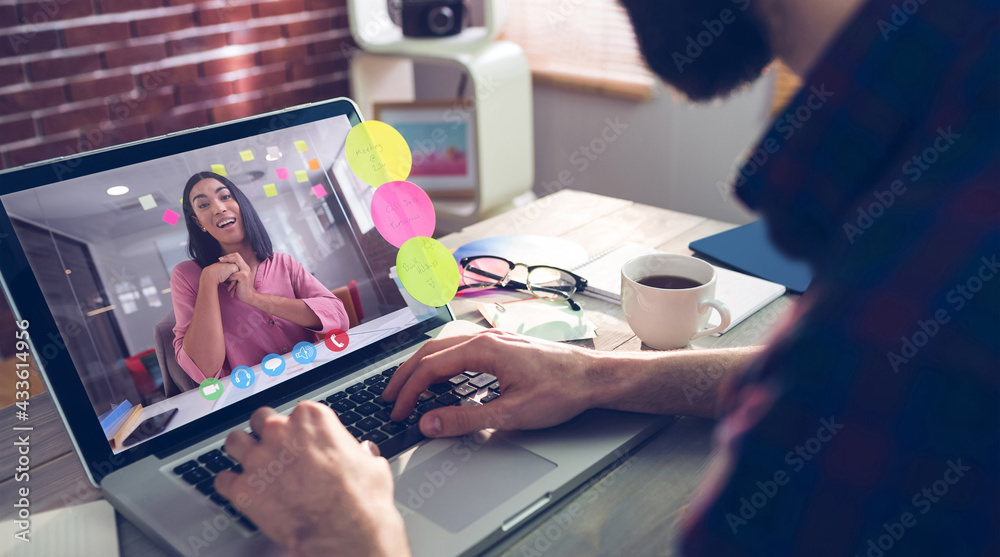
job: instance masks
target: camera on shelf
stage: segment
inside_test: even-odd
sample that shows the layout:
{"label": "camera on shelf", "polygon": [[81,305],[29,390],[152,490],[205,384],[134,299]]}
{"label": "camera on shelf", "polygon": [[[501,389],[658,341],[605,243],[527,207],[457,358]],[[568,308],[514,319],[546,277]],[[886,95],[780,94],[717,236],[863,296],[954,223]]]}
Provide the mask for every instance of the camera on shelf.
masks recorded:
{"label": "camera on shelf", "polygon": [[392,18],[402,29],[403,35],[409,37],[430,38],[450,36],[460,33],[463,27],[464,9],[463,0],[388,0],[389,12]]}

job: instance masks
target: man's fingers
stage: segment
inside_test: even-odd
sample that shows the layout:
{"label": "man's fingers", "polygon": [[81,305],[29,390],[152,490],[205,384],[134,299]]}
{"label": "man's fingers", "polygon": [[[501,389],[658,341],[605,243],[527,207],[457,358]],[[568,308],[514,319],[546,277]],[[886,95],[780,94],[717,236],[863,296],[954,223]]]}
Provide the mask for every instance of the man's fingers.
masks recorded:
{"label": "man's fingers", "polygon": [[262,438],[263,438],[266,425],[270,420],[287,421],[288,417],[278,413],[272,408],[266,406],[257,409],[251,416],[249,421],[252,431]]}
{"label": "man's fingers", "polygon": [[362,448],[369,452],[374,456],[377,457],[381,456],[380,450],[376,444],[369,440],[361,441]]}
{"label": "man's fingers", "polygon": [[248,454],[251,448],[256,442],[253,438],[245,432],[240,430],[236,430],[231,432],[227,437],[224,446],[225,450],[227,454],[241,463],[246,462]]}
{"label": "man's fingers", "polygon": [[215,490],[228,499],[234,499],[235,491],[234,484],[239,477],[239,475],[228,470],[223,470],[216,475],[214,482]]}
{"label": "man's fingers", "polygon": [[397,368],[383,392],[382,398],[390,402],[395,400],[401,388],[407,381],[420,360],[429,355],[464,342],[472,337],[467,335],[459,336],[429,341],[424,344],[415,354]]}
{"label": "man's fingers", "polygon": [[437,409],[427,413],[421,419],[419,425],[422,433],[428,437],[449,437],[465,435],[483,429],[491,428],[500,429],[509,429],[511,415],[510,404],[505,404],[502,398],[485,405],[465,407],[455,406]]}
{"label": "man's fingers", "polygon": [[397,395],[392,416],[393,420],[401,420],[406,418],[413,409],[420,394],[430,385],[447,379],[461,373],[466,370],[476,368],[476,371],[486,371],[478,369],[477,362],[482,361],[484,349],[482,337],[473,336],[461,343],[436,352],[420,359]]}
{"label": "man's fingers", "polygon": [[334,411],[324,404],[308,400],[304,400],[297,404],[289,417],[292,430],[301,432],[305,437],[314,439],[322,438],[321,432],[325,430],[336,444],[344,446],[349,442],[356,443],[354,436],[349,433]]}

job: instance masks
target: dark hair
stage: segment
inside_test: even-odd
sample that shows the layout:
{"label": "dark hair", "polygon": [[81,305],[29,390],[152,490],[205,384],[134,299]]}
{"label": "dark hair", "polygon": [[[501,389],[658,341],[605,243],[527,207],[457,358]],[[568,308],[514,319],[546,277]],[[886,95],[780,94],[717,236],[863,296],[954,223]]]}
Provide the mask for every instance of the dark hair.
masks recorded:
{"label": "dark hair", "polygon": [[182,205],[184,218],[189,235],[188,254],[202,269],[217,262],[222,253],[220,244],[209,234],[201,230],[196,222],[194,211],[189,198],[192,188],[199,182],[206,179],[214,179],[227,187],[239,206],[245,233],[256,256],[262,262],[273,254],[272,243],[266,230],[251,202],[239,188],[227,178],[213,172],[199,172],[189,179],[183,191]]}
{"label": "dark hair", "polygon": [[733,91],[756,80],[774,57],[765,23],[758,13],[756,0],[619,0],[628,13],[641,51],[650,69],[666,82],[694,101],[704,101]]}

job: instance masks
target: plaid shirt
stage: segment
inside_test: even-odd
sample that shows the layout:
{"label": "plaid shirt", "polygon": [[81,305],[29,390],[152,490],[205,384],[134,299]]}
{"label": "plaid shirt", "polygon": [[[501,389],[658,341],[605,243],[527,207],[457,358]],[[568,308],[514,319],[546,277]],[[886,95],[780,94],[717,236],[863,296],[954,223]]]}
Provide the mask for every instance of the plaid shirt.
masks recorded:
{"label": "plaid shirt", "polygon": [[830,556],[1000,555],[1000,159],[1000,11],[995,0],[871,0],[862,7],[806,78],[804,87],[764,137],[734,181],[738,196],[766,219],[773,239],[785,252],[810,261],[816,275],[812,286],[797,304],[795,319],[721,400],[724,415],[716,431],[717,454],[685,517],[681,548],[687,556]]}

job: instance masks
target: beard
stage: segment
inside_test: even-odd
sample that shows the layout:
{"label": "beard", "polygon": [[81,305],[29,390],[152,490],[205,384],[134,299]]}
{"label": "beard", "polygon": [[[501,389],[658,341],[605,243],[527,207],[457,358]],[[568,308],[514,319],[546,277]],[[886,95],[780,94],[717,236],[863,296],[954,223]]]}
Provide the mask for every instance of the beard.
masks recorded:
{"label": "beard", "polygon": [[750,0],[620,0],[630,17],[641,51],[651,70],[667,83],[694,101],[705,101],[726,95],[756,80],[774,57],[764,20],[757,12],[755,3]]}

